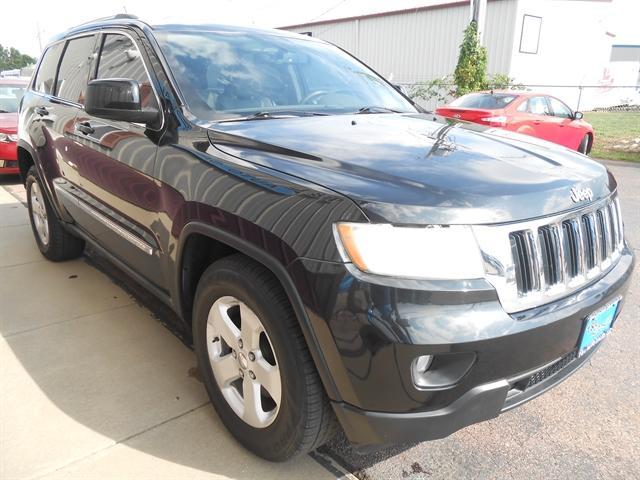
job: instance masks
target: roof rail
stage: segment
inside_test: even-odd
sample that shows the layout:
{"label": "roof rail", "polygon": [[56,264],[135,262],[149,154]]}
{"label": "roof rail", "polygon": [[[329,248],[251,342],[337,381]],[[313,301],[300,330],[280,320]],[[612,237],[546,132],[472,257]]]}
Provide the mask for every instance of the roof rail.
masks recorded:
{"label": "roof rail", "polygon": [[94,23],[111,20],[128,19],[136,20],[140,18],[135,15],[124,13],[120,13],[115,15],[104,17],[99,18],[84,22],[75,27]]}

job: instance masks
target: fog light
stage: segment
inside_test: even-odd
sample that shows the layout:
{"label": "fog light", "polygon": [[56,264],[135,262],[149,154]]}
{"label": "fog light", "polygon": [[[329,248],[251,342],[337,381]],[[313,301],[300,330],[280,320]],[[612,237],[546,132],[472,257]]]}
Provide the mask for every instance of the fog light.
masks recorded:
{"label": "fog light", "polygon": [[423,355],[423,356],[416,357],[412,363],[412,375],[414,382],[418,385],[422,384],[421,380],[423,375],[427,372],[431,365],[433,360],[433,355]]}
{"label": "fog light", "polygon": [[416,388],[421,389],[439,389],[450,388],[456,384],[470,369],[475,362],[476,356],[475,352],[459,352],[455,353],[443,353],[436,356],[430,355],[426,355],[415,357],[411,364],[411,373],[413,382]]}

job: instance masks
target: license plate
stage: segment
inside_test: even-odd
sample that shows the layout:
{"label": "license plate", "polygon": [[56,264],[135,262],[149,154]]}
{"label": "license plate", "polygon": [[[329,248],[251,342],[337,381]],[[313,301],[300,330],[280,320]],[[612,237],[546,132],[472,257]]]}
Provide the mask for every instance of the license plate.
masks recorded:
{"label": "license plate", "polygon": [[602,340],[610,331],[612,322],[615,318],[620,301],[620,297],[614,301],[590,315],[586,320],[580,342],[578,355],[581,356]]}

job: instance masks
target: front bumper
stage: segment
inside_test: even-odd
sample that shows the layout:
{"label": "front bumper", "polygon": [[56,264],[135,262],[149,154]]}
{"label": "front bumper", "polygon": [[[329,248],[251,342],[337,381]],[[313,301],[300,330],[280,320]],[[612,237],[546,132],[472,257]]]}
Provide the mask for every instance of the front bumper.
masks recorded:
{"label": "front bumper", "polygon": [[501,413],[524,403],[547,391],[567,378],[585,363],[600,348],[598,344],[586,354],[570,362],[566,366],[536,385],[528,388],[522,392],[514,387],[515,380],[503,379],[474,387],[448,406],[437,410],[421,412],[396,414],[390,413],[364,411],[343,403],[333,403],[334,410],[350,441],[357,445],[389,445],[407,442],[433,440],[443,438],[467,426],[497,417]]}
{"label": "front bumper", "polygon": [[[577,359],[576,350],[586,316],[622,294],[622,305],[634,263],[632,251],[625,247],[617,264],[605,275],[593,283],[561,300],[513,315],[504,312],[494,292],[480,289],[463,292],[433,292],[395,286],[373,285],[353,277],[346,266],[300,259],[291,268],[298,282],[304,281],[303,299],[339,396],[331,399],[337,416],[349,440],[356,445],[381,445],[441,438],[471,424],[492,418],[539,395],[568,377],[591,357],[597,348]],[[417,355],[435,355],[432,368],[445,370],[455,359],[470,359],[468,368],[453,382],[432,388],[418,389],[411,378],[410,366]]]}

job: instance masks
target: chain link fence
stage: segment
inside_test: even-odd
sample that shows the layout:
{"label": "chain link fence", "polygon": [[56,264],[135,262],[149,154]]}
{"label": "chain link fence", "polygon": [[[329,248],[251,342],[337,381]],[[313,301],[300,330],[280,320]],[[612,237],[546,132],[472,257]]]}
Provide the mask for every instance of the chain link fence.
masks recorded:
{"label": "chain link fence", "polygon": [[[578,111],[604,110],[609,109],[638,111],[640,107],[640,85],[552,85],[519,84],[511,89],[515,94],[519,91],[534,92],[551,95],[560,99],[572,109]],[[431,92],[433,96],[420,98],[414,95],[420,90],[424,92],[426,83],[399,83],[405,93],[413,97],[415,101],[428,110],[432,110],[453,100],[451,93],[455,88],[455,84],[439,84],[438,92]]]}

